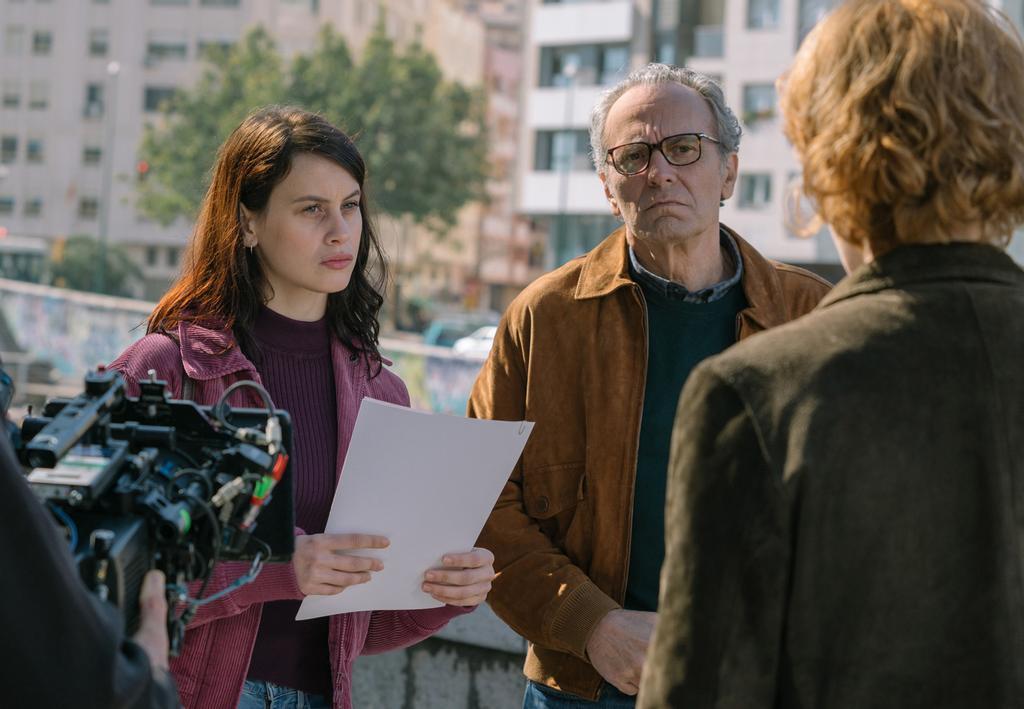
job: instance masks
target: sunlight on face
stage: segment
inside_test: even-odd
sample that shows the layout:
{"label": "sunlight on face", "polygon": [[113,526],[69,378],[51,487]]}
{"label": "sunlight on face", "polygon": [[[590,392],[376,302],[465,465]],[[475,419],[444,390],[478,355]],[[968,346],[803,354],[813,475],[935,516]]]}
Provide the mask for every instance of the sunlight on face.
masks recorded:
{"label": "sunlight on face", "polygon": [[342,291],[349,285],[359,247],[362,228],[362,215],[360,207],[360,186],[348,171],[329,159],[318,155],[304,153],[294,156],[289,174],[272,190],[266,208],[256,215],[243,208],[247,224],[247,237],[255,239],[257,253],[269,285],[267,306],[276,312],[300,320],[316,320],[324,315],[328,294]]}
{"label": "sunlight on face", "polygon": [[[704,140],[701,158],[692,164],[680,166],[671,165],[658,150],[653,152],[647,170],[636,175],[622,176],[610,164],[602,178],[612,212],[623,219],[629,232],[635,238],[670,243],[704,235],[717,239],[719,201],[732,195],[737,166],[735,154],[723,160],[716,144]],[[683,133],[703,133],[718,138],[712,111],[704,99],[693,89],[676,84],[637,86],[625,92],[612,106],[607,116],[604,143],[610,148],[636,141],[655,143],[666,137]]]}

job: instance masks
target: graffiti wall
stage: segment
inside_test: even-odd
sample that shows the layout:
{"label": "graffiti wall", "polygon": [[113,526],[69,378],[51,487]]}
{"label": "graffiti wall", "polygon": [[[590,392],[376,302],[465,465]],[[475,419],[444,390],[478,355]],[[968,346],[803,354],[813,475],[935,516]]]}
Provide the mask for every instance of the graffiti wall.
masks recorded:
{"label": "graffiti wall", "polygon": [[[154,304],[141,301],[108,297],[8,280],[0,279],[0,314],[14,338],[17,348],[51,364],[66,383],[78,382],[87,370],[111,361],[127,346],[145,334],[145,321]],[[439,412],[464,414],[469,392],[483,361],[456,356],[441,348],[427,347],[414,342],[382,339],[382,353],[393,361],[393,370],[407,383],[414,408]]]}

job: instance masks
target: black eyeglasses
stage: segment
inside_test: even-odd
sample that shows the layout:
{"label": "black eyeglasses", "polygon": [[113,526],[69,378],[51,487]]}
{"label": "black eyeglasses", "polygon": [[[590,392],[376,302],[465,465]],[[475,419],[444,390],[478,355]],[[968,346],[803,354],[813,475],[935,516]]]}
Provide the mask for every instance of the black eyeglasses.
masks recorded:
{"label": "black eyeglasses", "polygon": [[683,166],[699,161],[702,151],[702,140],[706,139],[720,145],[720,140],[702,133],[684,133],[666,137],[657,143],[635,142],[625,144],[609,149],[607,157],[617,172],[625,176],[637,175],[647,169],[654,150],[659,150],[670,165]]}

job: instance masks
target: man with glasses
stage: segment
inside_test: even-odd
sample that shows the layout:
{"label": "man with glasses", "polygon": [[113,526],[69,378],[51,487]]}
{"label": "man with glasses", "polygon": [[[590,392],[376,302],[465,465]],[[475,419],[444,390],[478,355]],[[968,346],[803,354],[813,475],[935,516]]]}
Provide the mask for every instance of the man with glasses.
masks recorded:
{"label": "man with glasses", "polygon": [[665,479],[676,406],[683,383],[696,364],[745,337],[809,312],[828,289],[828,283],[805,271],[766,260],[734,232],[719,223],[719,205],[732,195],[737,175],[740,126],[713,80],[686,69],[652,64],[638,70],[607,92],[593,111],[591,140],[595,164],[611,209],[625,224],[590,252],[536,281],[513,302],[499,327],[494,346],[470,397],[469,414],[481,418],[536,421],[535,429],[481,536],[481,545],[494,550],[499,573],[488,600],[499,616],[530,641],[524,707],[569,707],[586,698],[601,707],[632,707],[657,610],[659,574],[664,552]]}

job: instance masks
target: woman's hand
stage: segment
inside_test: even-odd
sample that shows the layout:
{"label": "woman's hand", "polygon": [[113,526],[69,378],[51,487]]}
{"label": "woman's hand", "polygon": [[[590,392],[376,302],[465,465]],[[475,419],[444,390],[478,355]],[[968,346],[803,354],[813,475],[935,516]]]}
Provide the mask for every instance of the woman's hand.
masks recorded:
{"label": "woman's hand", "polygon": [[493,566],[494,556],[488,549],[474,548],[471,552],[446,554],[443,559],[443,567],[428,570],[425,575],[425,582],[422,586],[423,591],[429,594],[435,599],[446,604],[458,606],[474,606],[483,603],[491,587],[491,582],[496,576]]}
{"label": "woman's hand", "polygon": [[299,587],[304,595],[334,595],[351,586],[368,582],[371,577],[371,572],[383,570],[383,561],[369,557],[348,555],[344,552],[359,549],[383,549],[389,545],[389,540],[384,536],[359,534],[326,534],[298,535],[295,539],[295,550],[292,561]]}

